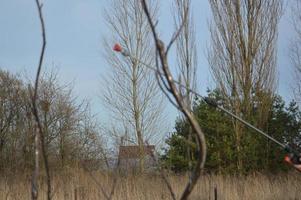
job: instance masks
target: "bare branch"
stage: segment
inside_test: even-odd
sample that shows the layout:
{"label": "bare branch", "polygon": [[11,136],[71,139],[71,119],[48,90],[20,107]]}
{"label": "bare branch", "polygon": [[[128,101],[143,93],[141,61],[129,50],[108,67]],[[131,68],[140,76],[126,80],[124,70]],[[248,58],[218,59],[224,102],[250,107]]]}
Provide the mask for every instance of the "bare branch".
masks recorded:
{"label": "bare branch", "polygon": [[167,55],[164,48],[164,44],[159,38],[155,28],[154,24],[150,15],[149,10],[147,4],[145,0],[141,0],[144,11],[146,15],[153,34],[154,42],[155,40],[156,51],[158,52],[162,69],[167,82],[171,91],[170,92],[174,97],[178,105],[192,127],[194,131],[199,148],[198,150],[201,156],[197,160],[196,166],[193,170],[191,177],[180,199],[187,199],[191,193],[197,181],[200,176],[205,163],[206,157],[206,147],[205,138],[203,133],[197,121],[194,116],[186,106],[183,101],[176,86],[170,71],[167,59]]}
{"label": "bare branch", "polygon": [[170,41],[167,46],[165,54],[167,55],[174,42],[176,41],[182,31],[184,27],[187,22],[188,15],[189,11],[189,6],[185,6],[184,9],[184,16],[178,27],[178,28],[174,33]]}
{"label": "bare branch", "polygon": [[51,183],[49,169],[48,160],[45,148],[45,144],[43,131],[39,116],[37,105],[39,80],[45,52],[46,46],[46,34],[44,20],[42,10],[42,4],[40,4],[39,0],[36,0],[36,5],[38,10],[40,23],[41,24],[42,38],[43,39],[41,52],[40,55],[38,67],[36,77],[34,90],[34,94],[32,96],[32,111],[35,118],[35,120],[37,124],[37,128],[35,136],[35,169],[33,174],[32,185],[32,199],[35,200],[38,198],[38,186],[39,168],[39,150],[41,144],[42,155],[44,163],[45,171],[46,171],[47,189],[47,199],[50,200],[51,198]]}

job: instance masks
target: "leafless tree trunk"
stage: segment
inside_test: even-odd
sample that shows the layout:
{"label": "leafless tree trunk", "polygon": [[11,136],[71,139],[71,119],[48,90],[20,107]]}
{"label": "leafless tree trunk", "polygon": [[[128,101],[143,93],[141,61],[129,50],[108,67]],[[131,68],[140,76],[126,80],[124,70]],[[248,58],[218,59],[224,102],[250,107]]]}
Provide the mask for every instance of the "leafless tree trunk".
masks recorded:
{"label": "leafless tree trunk", "polygon": [[295,98],[300,105],[301,99],[301,1],[299,0],[295,0],[293,1],[292,2],[292,17],[293,25],[295,33],[295,37],[292,42],[290,48],[290,56],[292,64],[294,69],[293,73],[294,81],[294,85],[293,90]]}
{"label": "leafless tree trunk", "polygon": [[38,105],[37,107],[38,97],[38,92],[39,80],[45,52],[46,46],[46,34],[43,15],[42,10],[43,5],[38,1],[40,0],[36,0],[36,5],[38,10],[39,18],[41,26],[42,36],[43,41],[42,42],[42,47],[39,59],[34,89],[34,93],[32,95],[32,112],[34,116],[37,126],[36,124],[37,128],[35,135],[35,168],[32,179],[32,199],[34,200],[38,199],[38,180],[40,167],[39,165],[39,161],[40,147],[42,151],[42,156],[46,173],[47,187],[47,199],[50,200],[51,198],[51,183],[49,169],[48,160],[46,151],[45,146],[45,139],[41,122],[38,111]]}
{"label": "leafless tree trunk", "polygon": [[[265,1],[261,0],[210,0],[210,2],[213,18],[210,28],[211,36],[211,45],[208,58],[212,74],[218,87],[227,101],[229,106],[236,115],[242,117],[247,120],[251,120],[253,107],[256,103],[256,109],[258,114],[256,124],[259,128],[264,128],[271,105],[273,94],[276,87],[276,45],[278,29],[278,24],[282,11],[282,2],[278,0]],[[243,167],[242,156],[243,127],[238,121],[233,121],[236,141],[237,159],[237,167],[240,171]]]}
{"label": "leafless tree trunk", "polygon": [[[141,0],[142,6],[146,16],[147,16],[147,20],[151,29],[155,43],[155,47],[157,55],[158,55],[156,64],[157,68],[157,72],[158,82],[161,88],[165,94],[169,99],[184,115],[190,124],[192,128],[195,137],[198,144],[198,150],[199,156],[195,167],[192,172],[192,174],[187,185],[186,186],[182,195],[181,194],[181,199],[187,199],[191,193],[200,176],[205,163],[207,150],[206,146],[205,137],[196,119],[192,113],[190,109],[186,104],[184,98],[181,93],[175,82],[170,70],[167,57],[169,51],[173,44],[179,36],[184,27],[187,20],[189,11],[189,7],[186,7],[183,12],[184,13],[184,17],[178,28],[174,33],[171,39],[165,49],[164,43],[160,39],[156,30],[155,24],[152,18],[150,10],[145,0]],[[172,98],[175,100],[173,102]]]}
{"label": "leafless tree trunk", "polygon": [[[130,130],[129,134],[135,137],[140,149],[140,171],[144,171],[144,149],[145,141],[153,140],[158,137],[163,108],[161,95],[156,84],[155,78],[152,72],[144,67],[136,60],[117,56],[111,50],[112,43],[118,42],[135,58],[147,64],[154,65],[154,57],[155,53],[151,46],[151,37],[150,30],[139,0],[113,0],[111,2],[112,8],[107,10],[106,19],[108,26],[112,32],[112,38],[105,38],[105,57],[111,69],[111,75],[104,77],[105,81],[104,102],[109,107],[112,112],[112,117],[118,122],[120,128]],[[152,2],[151,11],[152,18],[155,19],[156,13],[156,1]]]}

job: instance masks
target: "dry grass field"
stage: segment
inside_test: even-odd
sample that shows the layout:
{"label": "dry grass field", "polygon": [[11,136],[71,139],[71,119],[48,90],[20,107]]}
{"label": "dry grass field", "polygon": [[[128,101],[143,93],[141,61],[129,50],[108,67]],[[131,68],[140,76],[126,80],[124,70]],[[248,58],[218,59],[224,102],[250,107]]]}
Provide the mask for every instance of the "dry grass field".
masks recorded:
{"label": "dry grass field", "polygon": [[[198,183],[190,199],[200,199],[208,200],[215,199],[214,192],[216,186],[218,200],[256,200],[260,199],[275,200],[290,200],[301,199],[301,175],[294,173],[275,176],[267,176],[258,174],[254,175],[237,177],[217,175],[211,176],[207,175],[202,177]],[[53,176],[53,200],[78,200],[85,199],[89,200],[100,199],[105,199],[98,185],[94,182],[89,173],[79,170],[70,170],[62,174],[57,174]],[[156,175],[144,175],[142,176],[136,176],[118,177],[118,181],[113,199],[132,200],[153,199],[151,200],[170,199],[168,189],[160,177]],[[30,176],[20,175],[6,175],[0,179],[0,200],[19,200],[30,199]],[[179,195],[183,189],[187,180],[186,176],[179,176],[171,175],[169,179],[173,187],[176,194]],[[112,182],[110,176],[95,172],[92,176],[102,183],[105,190],[109,192]],[[42,178],[41,181],[40,199],[46,199],[46,188]]]}

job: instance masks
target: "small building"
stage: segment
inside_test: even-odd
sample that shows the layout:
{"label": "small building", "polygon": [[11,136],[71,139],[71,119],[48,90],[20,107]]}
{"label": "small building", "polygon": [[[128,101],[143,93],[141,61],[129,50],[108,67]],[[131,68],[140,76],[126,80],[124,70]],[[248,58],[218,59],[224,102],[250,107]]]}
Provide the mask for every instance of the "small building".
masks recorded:
{"label": "small building", "polygon": [[[140,151],[139,146],[119,146],[119,153],[118,157],[119,161],[119,168],[123,171],[131,172],[135,172],[139,171]],[[154,170],[155,166],[156,166],[155,155],[154,156],[155,146],[153,145],[148,145],[144,146],[144,167],[145,171],[150,171]]]}

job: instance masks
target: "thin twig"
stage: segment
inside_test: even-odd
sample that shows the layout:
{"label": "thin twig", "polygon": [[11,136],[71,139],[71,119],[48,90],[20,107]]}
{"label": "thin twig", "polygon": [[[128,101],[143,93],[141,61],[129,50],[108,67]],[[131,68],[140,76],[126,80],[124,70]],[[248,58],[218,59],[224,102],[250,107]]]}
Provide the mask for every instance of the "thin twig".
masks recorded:
{"label": "thin twig", "polygon": [[187,6],[184,11],[184,17],[182,22],[181,23],[181,24],[177,30],[173,35],[168,45],[167,46],[165,54],[167,55],[169,51],[173,44],[179,36],[183,28],[187,21],[189,11],[189,7]]}

